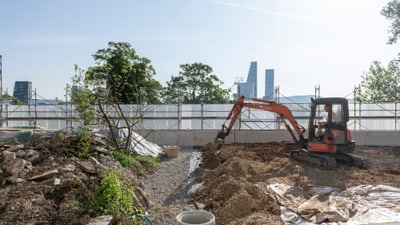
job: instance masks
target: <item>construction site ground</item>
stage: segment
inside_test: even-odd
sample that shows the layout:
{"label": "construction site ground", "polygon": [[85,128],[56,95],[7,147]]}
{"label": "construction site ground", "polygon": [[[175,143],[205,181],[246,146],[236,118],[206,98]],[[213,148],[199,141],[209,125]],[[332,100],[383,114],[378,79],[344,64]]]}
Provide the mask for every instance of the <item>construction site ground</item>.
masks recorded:
{"label": "construction site ground", "polygon": [[241,225],[246,224],[283,224],[280,215],[280,207],[277,203],[267,192],[267,184],[281,183],[293,186],[297,186],[307,190],[317,186],[328,186],[340,191],[350,187],[361,185],[385,185],[400,187],[400,147],[379,147],[357,146],[354,154],[364,160],[367,168],[361,169],[339,164],[335,170],[323,170],[305,165],[290,159],[279,143],[268,143],[266,144],[234,144],[224,145],[219,151],[211,145],[205,146],[203,150],[203,165],[206,169],[199,179],[203,186],[194,196],[196,200],[204,203],[216,216],[217,224]]}
{"label": "construction site ground", "polygon": [[[176,224],[175,217],[179,211],[193,209],[197,206],[203,207],[214,214],[218,225],[234,225],[283,224],[280,214],[280,206],[268,193],[266,189],[269,184],[280,183],[301,187],[306,190],[316,186],[328,186],[340,190],[359,185],[375,185],[382,184],[400,188],[400,147],[357,146],[354,155],[362,158],[367,166],[366,170],[339,164],[335,170],[323,170],[305,165],[289,158],[288,154],[279,143],[260,143],[258,144],[226,144],[219,150],[209,145],[197,150],[183,150],[177,158],[163,158],[160,167],[151,174],[138,180],[143,190],[149,197],[151,204],[148,208],[149,217],[154,219],[155,224]],[[67,146],[58,146],[51,140],[48,144],[44,143],[33,148],[40,153],[40,157],[32,164],[32,168],[17,180],[10,180],[4,167],[2,172],[0,190],[0,225],[7,224],[88,224],[89,218],[85,211],[71,206],[73,195],[79,195],[78,190],[62,181],[79,177],[86,176],[84,171],[71,166],[76,164],[76,159],[69,159]],[[59,172],[39,180],[32,180],[32,176],[59,168]],[[189,161],[199,158],[201,164],[195,168]],[[55,177],[61,180],[62,185],[55,188]],[[111,160],[98,160],[106,166]],[[192,192],[187,193],[191,187],[198,187]]]}

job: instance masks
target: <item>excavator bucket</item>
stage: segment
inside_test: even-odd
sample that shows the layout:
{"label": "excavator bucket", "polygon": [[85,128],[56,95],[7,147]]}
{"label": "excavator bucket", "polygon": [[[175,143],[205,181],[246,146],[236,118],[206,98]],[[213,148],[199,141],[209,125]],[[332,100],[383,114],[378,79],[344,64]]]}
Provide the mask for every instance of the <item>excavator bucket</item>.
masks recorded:
{"label": "excavator bucket", "polygon": [[283,149],[287,152],[298,151],[302,149],[302,148],[301,144],[297,142],[298,143],[289,142],[285,141],[281,141],[283,142],[280,142],[280,144],[282,148]]}
{"label": "excavator bucket", "polygon": [[217,151],[221,149],[223,145],[223,143],[210,143],[209,145],[208,143],[208,148],[213,151]]}

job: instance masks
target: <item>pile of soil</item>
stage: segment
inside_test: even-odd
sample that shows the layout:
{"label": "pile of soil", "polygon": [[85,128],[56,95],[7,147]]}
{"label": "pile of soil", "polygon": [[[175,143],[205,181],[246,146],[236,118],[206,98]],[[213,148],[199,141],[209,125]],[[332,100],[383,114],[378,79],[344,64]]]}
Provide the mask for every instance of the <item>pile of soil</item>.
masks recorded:
{"label": "pile of soil", "polygon": [[399,177],[400,171],[400,148],[394,147],[375,147],[357,146],[354,155],[362,159],[366,165],[366,170],[339,164],[334,170],[323,170],[305,165],[290,158],[288,154],[279,143],[264,143],[262,144],[231,144],[222,146],[219,150],[212,144],[204,146],[202,165],[205,169],[200,178],[201,186],[194,196],[195,200],[204,203],[208,209],[215,214],[217,223],[223,225],[256,224],[283,224],[280,218],[280,207],[268,194],[266,188],[268,184],[279,183],[301,187],[306,190],[316,186],[328,186],[340,191],[350,187],[364,184],[373,185],[381,184],[400,187],[400,181]]}
{"label": "pile of soil", "polygon": [[[305,190],[315,186],[328,186],[343,190],[349,187],[365,184],[376,185],[381,184],[400,187],[400,147],[373,147],[357,146],[354,154],[363,159],[368,169],[362,169],[341,165],[333,170],[323,170],[305,165],[291,159],[278,142],[259,144],[226,144],[219,150],[210,144],[203,147],[200,167],[195,170],[197,182],[200,186],[197,191],[189,196],[187,192],[192,183],[189,160],[196,159],[198,151],[184,151],[176,158],[163,160],[160,167],[152,174],[138,179],[137,171],[131,170],[126,171],[126,176],[140,183],[143,200],[138,199],[142,207],[149,210],[151,219],[158,224],[173,224],[177,213],[184,210],[193,209],[197,203],[201,203],[216,216],[216,220],[218,225],[269,224],[282,224],[280,217],[280,207],[268,194],[266,188],[268,184],[281,183],[301,187]],[[66,136],[62,138],[44,138],[34,145],[10,146],[0,145],[0,224],[88,224],[91,220],[89,211],[79,206],[77,199],[85,193],[92,191],[95,184],[101,180],[101,168],[112,168],[120,165],[111,156],[105,144],[100,140],[93,140],[91,150],[92,160],[75,157],[72,153],[79,143],[76,136]]]}
{"label": "pile of soil", "polygon": [[[55,224],[59,225],[68,224],[85,225],[90,223],[93,214],[81,204],[83,197],[93,195],[103,177],[104,172],[109,168],[119,168],[120,171],[124,171],[127,178],[134,179],[138,172],[134,170],[125,170],[118,161],[111,156],[111,152],[106,149],[106,144],[100,138],[92,137],[89,159],[76,157],[76,149],[80,148],[80,142],[78,137],[74,135],[65,135],[60,138],[56,137],[43,137],[33,143],[27,144],[0,144],[0,225],[17,224]],[[145,198],[142,205],[145,205]]]}

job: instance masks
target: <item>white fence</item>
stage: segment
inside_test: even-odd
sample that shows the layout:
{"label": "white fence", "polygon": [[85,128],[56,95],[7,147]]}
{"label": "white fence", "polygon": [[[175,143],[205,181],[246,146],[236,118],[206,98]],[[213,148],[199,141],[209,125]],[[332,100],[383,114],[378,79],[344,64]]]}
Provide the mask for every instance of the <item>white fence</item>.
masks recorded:
{"label": "white fence", "polygon": [[[220,129],[233,104],[188,104],[186,105],[123,105],[124,114],[131,119],[135,119],[140,121],[138,128],[149,130],[215,130]],[[25,127],[34,125],[51,129],[62,129],[72,127],[76,127],[81,124],[75,120],[77,116],[74,105],[31,105],[27,106],[5,105],[1,117],[2,127]],[[380,130],[395,131],[399,130],[399,114],[398,103],[363,104],[357,103],[351,103],[349,106],[350,115],[349,128],[353,130]],[[235,125],[235,129],[242,130],[275,130],[284,129],[278,119],[275,113],[254,109],[244,108],[240,117]],[[298,123],[307,128],[310,108],[310,103],[289,103],[284,105],[288,106],[291,110]],[[114,116],[114,119],[119,119],[114,112],[109,112],[110,116]]]}

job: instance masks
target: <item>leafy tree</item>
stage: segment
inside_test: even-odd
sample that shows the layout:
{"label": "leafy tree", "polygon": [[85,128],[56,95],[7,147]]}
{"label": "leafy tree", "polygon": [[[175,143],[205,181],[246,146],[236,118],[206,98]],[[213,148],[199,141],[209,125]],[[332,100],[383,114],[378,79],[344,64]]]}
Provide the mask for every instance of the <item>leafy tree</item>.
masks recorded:
{"label": "leafy tree", "polygon": [[222,81],[214,74],[212,74],[213,70],[210,66],[200,63],[195,63],[191,64],[186,64],[180,65],[181,70],[178,76],[172,76],[170,81],[167,81],[167,86],[163,89],[164,103],[174,104],[178,103],[189,104],[194,104],[205,103],[210,104],[227,103],[229,99],[229,92],[227,89],[223,89],[218,86],[222,84]]}
{"label": "leafy tree", "polygon": [[399,38],[400,36],[400,1],[398,0],[392,0],[382,9],[381,14],[391,21],[390,30],[391,35],[388,42],[390,44],[395,44]]}
{"label": "leafy tree", "polygon": [[370,67],[368,72],[362,76],[363,80],[361,82],[359,95],[357,96],[357,100],[365,102],[391,102],[400,101],[400,58],[391,61],[386,68],[382,66],[380,62],[374,61]]}
{"label": "leafy tree", "polygon": [[13,105],[26,105],[28,104],[24,102],[6,93],[7,94],[3,94],[2,97],[3,100],[7,100],[11,101],[10,104]]}
{"label": "leafy tree", "polygon": [[[367,102],[394,102],[400,100],[400,62],[400,53],[398,58],[393,59],[386,67],[381,65],[379,61],[372,62],[368,72],[363,75],[358,95],[355,100]],[[391,36],[389,36],[388,44],[395,44],[400,36],[400,0],[392,0],[382,9],[381,14],[391,21],[390,30]]]}
{"label": "leafy tree", "polygon": [[85,70],[81,69],[76,65],[74,66],[75,74],[72,78],[73,87],[67,86],[67,87],[70,94],[71,100],[74,104],[77,112],[78,112],[78,120],[82,122],[84,127],[94,126],[96,121],[95,116],[96,118],[95,111],[95,101],[94,96],[90,90],[88,89],[88,85],[85,79]]}
{"label": "leafy tree", "polygon": [[[108,42],[108,49],[100,49],[93,56],[95,60],[96,66],[90,67],[85,71],[80,69],[75,66],[75,75],[73,78],[73,85],[70,92],[72,101],[74,102],[78,113],[79,120],[83,121],[82,128],[86,130],[99,125],[107,127],[110,132],[111,143],[111,147],[128,155],[135,154],[131,144],[140,142],[140,140],[134,140],[133,133],[137,124],[141,121],[143,109],[139,106],[124,106],[121,104],[130,104],[153,103],[159,102],[159,92],[162,88],[159,82],[152,78],[155,72],[148,59],[137,55],[129,43],[121,42]],[[126,113],[129,109],[129,115]]]}
{"label": "leafy tree", "polygon": [[96,66],[91,67],[87,70],[86,79],[91,86],[99,89],[94,90],[103,97],[108,99],[108,101],[117,102],[124,104],[159,103],[159,91],[162,87],[160,83],[153,78],[155,71],[151,64],[150,60],[144,57],[139,57],[129,43],[123,42],[108,42],[108,48],[98,50],[93,56],[95,60]]}

